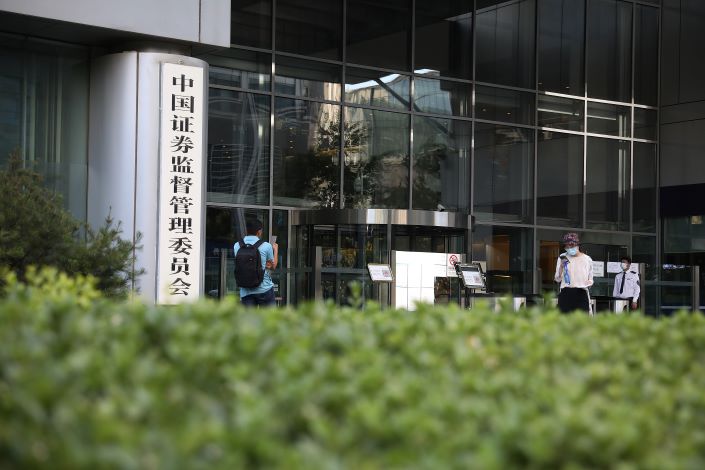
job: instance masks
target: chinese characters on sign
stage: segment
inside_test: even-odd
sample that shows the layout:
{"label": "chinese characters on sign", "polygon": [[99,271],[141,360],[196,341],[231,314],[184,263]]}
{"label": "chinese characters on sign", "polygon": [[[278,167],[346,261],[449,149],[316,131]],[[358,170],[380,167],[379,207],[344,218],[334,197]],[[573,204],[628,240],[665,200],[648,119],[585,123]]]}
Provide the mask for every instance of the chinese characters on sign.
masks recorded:
{"label": "chinese characters on sign", "polygon": [[203,99],[204,88],[203,69],[198,67],[166,63],[162,67],[161,85],[162,89],[161,110],[159,209],[158,284],[157,302],[165,305],[198,299],[201,291],[202,190],[203,167],[202,163],[204,106]]}

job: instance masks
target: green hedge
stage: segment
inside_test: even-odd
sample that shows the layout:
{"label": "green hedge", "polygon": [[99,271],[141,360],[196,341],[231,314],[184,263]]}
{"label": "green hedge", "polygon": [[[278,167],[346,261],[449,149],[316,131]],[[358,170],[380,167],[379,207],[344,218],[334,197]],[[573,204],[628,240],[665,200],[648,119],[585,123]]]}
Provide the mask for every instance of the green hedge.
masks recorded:
{"label": "green hedge", "polygon": [[637,316],[562,316],[554,312],[491,313],[487,311],[423,307],[415,312],[383,310],[370,306],[362,310],[342,309],[329,305],[306,305],[297,309],[245,310],[233,301],[177,307],[152,307],[137,303],[116,303],[99,298],[85,283],[44,273],[26,287],[12,281],[0,306],[0,468],[340,468],[363,469],[412,468],[654,468],[705,469],[705,317],[685,314],[658,320]]}

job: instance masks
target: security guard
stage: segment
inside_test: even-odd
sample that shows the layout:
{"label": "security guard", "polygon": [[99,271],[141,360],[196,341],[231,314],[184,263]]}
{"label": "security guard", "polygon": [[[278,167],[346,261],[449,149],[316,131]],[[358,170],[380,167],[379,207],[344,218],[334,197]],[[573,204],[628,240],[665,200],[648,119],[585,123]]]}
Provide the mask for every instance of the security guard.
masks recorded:
{"label": "security guard", "polygon": [[627,256],[623,256],[621,259],[621,265],[622,271],[615,276],[615,282],[613,292],[613,297],[630,300],[630,305],[632,310],[636,310],[640,292],[640,282],[638,273],[634,270],[630,270],[631,264],[631,258]]}

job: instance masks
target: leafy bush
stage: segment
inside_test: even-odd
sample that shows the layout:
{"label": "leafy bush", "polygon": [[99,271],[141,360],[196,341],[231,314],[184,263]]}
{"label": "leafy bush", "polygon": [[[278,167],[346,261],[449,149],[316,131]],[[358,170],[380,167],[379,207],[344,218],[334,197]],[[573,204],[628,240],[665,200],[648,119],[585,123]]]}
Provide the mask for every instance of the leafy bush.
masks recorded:
{"label": "leafy bush", "polygon": [[54,193],[43,186],[41,175],[23,167],[20,156],[16,153],[10,156],[7,171],[0,171],[0,200],[4,201],[0,207],[0,268],[4,267],[17,274],[20,279],[24,279],[25,273],[30,266],[53,266],[73,275],[93,275],[96,279],[98,288],[108,297],[126,297],[134,280],[142,272],[134,270],[135,244],[121,238],[122,232],[120,224],[115,224],[108,215],[104,225],[96,231],[75,219],[63,208],[60,195]]}
{"label": "leafy bush", "polygon": [[480,307],[471,311],[423,306],[415,312],[382,310],[371,304],[360,311],[319,304],[292,309],[246,310],[233,300],[160,308],[136,303],[118,303],[94,297],[96,292],[68,279],[56,280],[50,293],[40,287],[57,275],[44,272],[42,280],[24,286],[10,279],[6,297],[0,303],[0,461],[4,468],[422,468],[606,468],[705,469],[705,317],[687,314],[656,320],[640,316],[562,316],[553,311],[494,314]]}

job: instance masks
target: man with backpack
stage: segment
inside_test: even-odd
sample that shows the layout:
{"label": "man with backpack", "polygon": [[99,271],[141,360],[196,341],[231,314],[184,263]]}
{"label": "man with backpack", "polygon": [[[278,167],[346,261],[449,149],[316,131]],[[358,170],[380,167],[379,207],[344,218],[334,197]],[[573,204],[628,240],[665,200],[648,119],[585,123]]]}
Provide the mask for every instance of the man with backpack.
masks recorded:
{"label": "man with backpack", "polygon": [[256,219],[249,219],[246,224],[247,236],[234,244],[235,266],[235,277],[240,290],[241,304],[248,306],[270,306],[275,304],[274,286],[269,271],[277,268],[278,252],[278,245],[269,243],[262,240],[263,228],[262,222]]}

